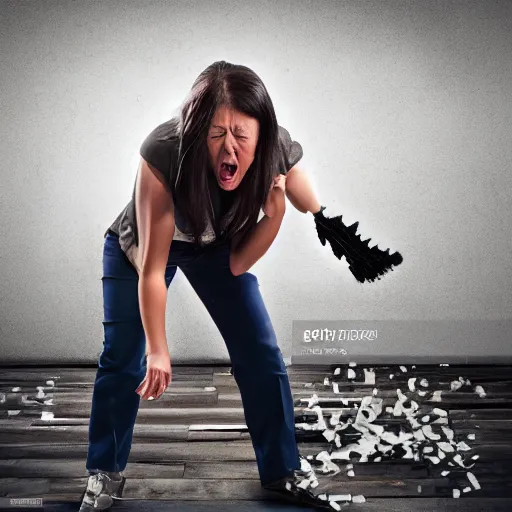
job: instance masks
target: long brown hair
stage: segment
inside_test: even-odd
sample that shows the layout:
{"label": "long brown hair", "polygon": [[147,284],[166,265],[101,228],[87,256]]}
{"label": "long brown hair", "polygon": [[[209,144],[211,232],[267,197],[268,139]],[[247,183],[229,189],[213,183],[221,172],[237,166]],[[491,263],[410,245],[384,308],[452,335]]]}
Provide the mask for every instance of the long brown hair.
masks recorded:
{"label": "long brown hair", "polygon": [[245,66],[232,64],[225,61],[217,61],[210,65],[197,77],[187,97],[180,107],[179,120],[179,129],[180,139],[174,191],[179,209],[186,219],[196,243],[200,243],[201,237],[210,221],[214,226],[213,210],[211,205],[208,174],[211,167],[208,156],[207,137],[210,124],[217,107],[224,106],[237,110],[259,121],[259,135],[254,160],[238,187],[229,194],[234,194],[233,201],[234,215],[222,234],[222,239],[228,239],[238,232],[244,234],[257,223],[259,212],[266,200],[274,177],[278,171],[278,125],[272,101],[262,81],[255,72]]}

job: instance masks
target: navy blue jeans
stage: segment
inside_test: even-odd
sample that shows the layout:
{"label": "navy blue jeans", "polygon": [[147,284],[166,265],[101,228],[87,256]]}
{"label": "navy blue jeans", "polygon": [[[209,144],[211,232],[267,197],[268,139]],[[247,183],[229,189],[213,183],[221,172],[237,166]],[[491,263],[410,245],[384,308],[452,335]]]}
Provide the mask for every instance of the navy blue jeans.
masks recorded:
{"label": "navy blue jeans", "polygon": [[[229,267],[229,246],[203,247],[188,242],[172,241],[165,273],[165,281],[168,288],[179,266],[216,324],[226,344],[233,370],[233,375],[241,394],[245,418],[255,452],[261,484],[269,483],[289,474],[300,465],[295,433],[293,400],[286,369],[273,327],[262,298],[256,276],[247,272],[238,276],[232,274]],[[123,471],[127,464],[140,397],[135,391],[146,375],[145,335],[140,314],[138,294],[138,274],[120,247],[118,237],[109,233],[105,238],[103,257],[104,341],[94,385],[90,418],[88,451],[86,470]]]}

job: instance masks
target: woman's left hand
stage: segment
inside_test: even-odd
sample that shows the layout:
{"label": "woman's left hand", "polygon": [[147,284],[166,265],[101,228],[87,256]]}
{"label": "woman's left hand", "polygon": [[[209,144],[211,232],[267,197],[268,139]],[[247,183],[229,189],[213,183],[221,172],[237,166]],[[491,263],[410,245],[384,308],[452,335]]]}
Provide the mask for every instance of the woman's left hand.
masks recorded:
{"label": "woman's left hand", "polygon": [[285,209],[286,175],[280,174],[274,178],[272,187],[270,191],[266,202],[263,208],[264,213],[268,217],[273,217],[276,213],[280,212],[284,213]]}

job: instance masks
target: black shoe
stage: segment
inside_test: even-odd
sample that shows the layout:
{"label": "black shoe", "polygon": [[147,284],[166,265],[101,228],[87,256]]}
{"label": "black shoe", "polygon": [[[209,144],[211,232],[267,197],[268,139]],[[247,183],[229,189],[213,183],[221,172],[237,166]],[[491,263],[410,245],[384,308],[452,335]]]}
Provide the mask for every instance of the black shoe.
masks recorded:
{"label": "black shoe", "polygon": [[304,457],[300,456],[301,464],[301,469],[294,470],[293,474],[271,483],[263,486],[266,490],[275,492],[288,501],[298,505],[308,506],[320,509],[326,509],[333,510],[328,500],[323,500],[314,494],[311,489],[317,486],[318,482],[315,474],[309,463]]}
{"label": "black shoe", "polygon": [[372,282],[376,279],[380,280],[381,276],[385,274],[404,261],[401,255],[398,251],[390,255],[389,248],[383,251],[376,245],[370,248],[368,244],[371,239],[361,240],[361,235],[356,235],[358,222],[347,227],[342,220],[342,215],[333,217],[325,217],[323,213],[326,207],[322,206],[319,212],[313,214],[319,239],[324,247],[327,240],[335,256],[340,260],[344,255],[349,265],[349,269],[356,279],[362,283],[366,281]]}

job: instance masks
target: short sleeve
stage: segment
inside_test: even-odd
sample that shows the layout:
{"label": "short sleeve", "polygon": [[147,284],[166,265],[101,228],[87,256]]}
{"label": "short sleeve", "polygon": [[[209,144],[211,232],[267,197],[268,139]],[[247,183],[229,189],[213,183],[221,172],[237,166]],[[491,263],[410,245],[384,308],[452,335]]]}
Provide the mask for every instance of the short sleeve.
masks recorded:
{"label": "short sleeve", "polygon": [[299,142],[292,140],[289,132],[283,126],[279,126],[278,130],[280,151],[281,155],[280,172],[282,174],[286,174],[292,167],[298,163],[303,156],[303,150],[301,145]]}
{"label": "short sleeve", "polygon": [[139,152],[142,158],[158,171],[159,171],[167,184],[171,186],[171,177],[173,174],[172,170],[175,163],[175,157],[177,153],[177,121],[174,117],[173,119],[160,124],[145,138],[141,145]]}

